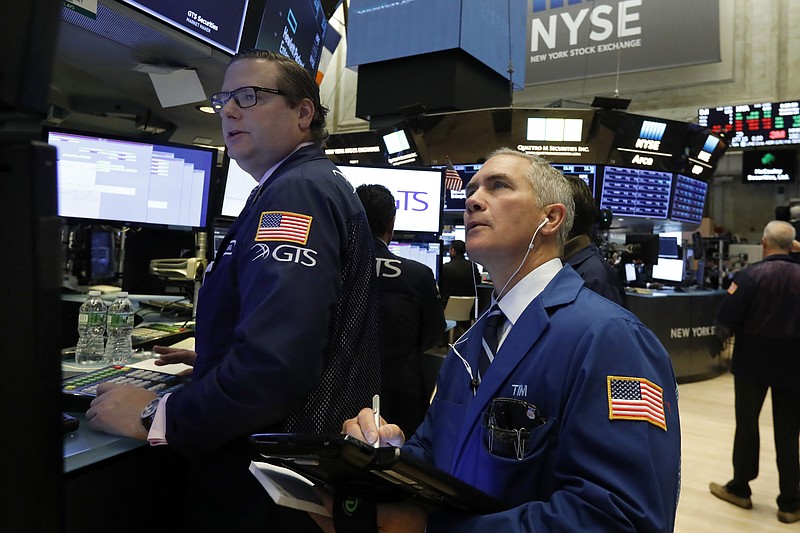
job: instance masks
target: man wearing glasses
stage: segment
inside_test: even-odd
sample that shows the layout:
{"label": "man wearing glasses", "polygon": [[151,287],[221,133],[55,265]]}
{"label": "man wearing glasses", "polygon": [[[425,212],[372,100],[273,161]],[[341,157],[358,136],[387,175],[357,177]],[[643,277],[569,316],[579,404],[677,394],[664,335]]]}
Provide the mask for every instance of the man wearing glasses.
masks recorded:
{"label": "man wearing glasses", "polygon": [[276,507],[248,470],[251,453],[246,437],[258,431],[338,432],[343,418],[351,417],[379,391],[380,379],[373,245],[366,215],[352,187],[318,147],[325,138],[325,108],[320,104],[318,88],[307,70],[277,53],[254,50],[236,54],[227,70],[221,91],[211,96],[211,103],[219,115],[229,156],[254,178],[256,187],[219,248],[218,255],[206,275],[197,303],[196,352],[160,348],[161,364],[180,362],[193,363],[192,383],[158,401],[150,391],[129,386],[103,387],[87,414],[92,428],[163,444],[191,454],[192,466],[188,486],[186,531],[319,531],[306,514]]}

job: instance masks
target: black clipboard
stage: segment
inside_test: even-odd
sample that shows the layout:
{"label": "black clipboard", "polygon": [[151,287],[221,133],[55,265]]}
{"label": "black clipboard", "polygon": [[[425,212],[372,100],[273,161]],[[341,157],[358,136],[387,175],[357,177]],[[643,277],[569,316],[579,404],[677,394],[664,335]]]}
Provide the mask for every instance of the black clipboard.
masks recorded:
{"label": "black clipboard", "polygon": [[287,467],[316,482],[352,493],[371,497],[377,502],[389,502],[410,498],[439,509],[461,511],[476,514],[489,514],[508,509],[508,505],[474,487],[431,465],[403,452],[401,448],[390,446],[375,448],[348,435],[334,434],[269,433],[252,435],[249,440],[257,452],[262,455],[264,461]]}

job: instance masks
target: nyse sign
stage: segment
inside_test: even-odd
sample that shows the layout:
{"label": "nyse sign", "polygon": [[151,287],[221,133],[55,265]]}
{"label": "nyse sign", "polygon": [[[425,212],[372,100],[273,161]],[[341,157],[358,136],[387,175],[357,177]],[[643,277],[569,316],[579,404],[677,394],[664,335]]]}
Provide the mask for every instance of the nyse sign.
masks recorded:
{"label": "nyse sign", "polygon": [[[526,60],[526,86],[576,79],[715,62],[720,61],[719,4],[718,0],[569,0],[529,0],[528,5]],[[676,31],[680,31],[680,38],[676,38]]]}

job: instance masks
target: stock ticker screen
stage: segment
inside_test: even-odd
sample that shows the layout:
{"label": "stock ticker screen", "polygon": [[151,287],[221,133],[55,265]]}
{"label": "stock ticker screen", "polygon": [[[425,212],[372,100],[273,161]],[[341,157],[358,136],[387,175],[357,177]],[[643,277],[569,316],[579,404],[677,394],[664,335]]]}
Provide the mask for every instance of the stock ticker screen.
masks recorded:
{"label": "stock ticker screen", "polygon": [[698,109],[698,121],[700,125],[709,128],[713,133],[722,134],[730,139],[730,147],[741,148],[793,144],[800,144],[800,102],[796,101],[775,103],[762,103]]}
{"label": "stock ticker screen", "polygon": [[643,217],[655,219],[667,219],[669,211],[673,174],[668,172],[607,166],[605,167],[600,200],[600,209],[610,209],[615,216],[624,216]]}

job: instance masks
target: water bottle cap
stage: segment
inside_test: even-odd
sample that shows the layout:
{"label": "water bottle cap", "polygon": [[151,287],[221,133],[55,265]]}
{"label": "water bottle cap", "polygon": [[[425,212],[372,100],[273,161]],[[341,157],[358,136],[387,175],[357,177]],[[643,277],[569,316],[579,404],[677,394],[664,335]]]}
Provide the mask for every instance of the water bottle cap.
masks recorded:
{"label": "water bottle cap", "polygon": [[99,296],[102,294],[101,291],[97,290],[91,290],[93,291],[89,291],[88,294],[90,296]]}
{"label": "water bottle cap", "polygon": [[128,292],[123,291],[118,293],[117,292],[117,297],[120,298],[125,298],[128,296]]}

